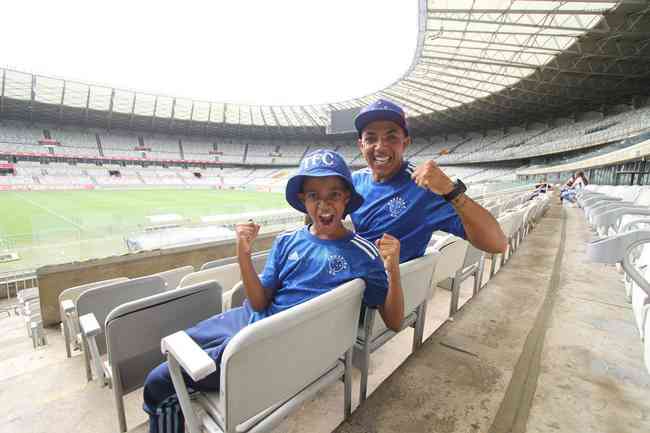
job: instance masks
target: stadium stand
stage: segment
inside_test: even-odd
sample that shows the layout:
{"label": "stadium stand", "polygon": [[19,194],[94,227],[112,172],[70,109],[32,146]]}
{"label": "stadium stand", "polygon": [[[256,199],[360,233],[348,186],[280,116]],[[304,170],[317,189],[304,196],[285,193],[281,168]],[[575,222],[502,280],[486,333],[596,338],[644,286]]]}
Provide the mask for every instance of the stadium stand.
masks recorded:
{"label": "stadium stand", "polygon": [[590,186],[580,192],[578,202],[585,212],[585,216],[589,221],[588,212],[598,204],[604,205],[610,212],[615,211],[613,223],[604,228],[598,225],[598,216],[594,220],[595,227],[602,237],[587,244],[587,252],[590,259],[595,262],[619,265],[625,274],[625,297],[632,305],[632,313],[639,332],[646,369],[650,373],[650,338],[646,338],[650,330],[650,322],[647,317],[650,310],[650,272],[648,271],[650,262],[650,224],[650,208],[646,203],[624,202],[629,198],[642,196],[648,192],[648,187],[642,187],[641,191],[633,186],[626,187]]}

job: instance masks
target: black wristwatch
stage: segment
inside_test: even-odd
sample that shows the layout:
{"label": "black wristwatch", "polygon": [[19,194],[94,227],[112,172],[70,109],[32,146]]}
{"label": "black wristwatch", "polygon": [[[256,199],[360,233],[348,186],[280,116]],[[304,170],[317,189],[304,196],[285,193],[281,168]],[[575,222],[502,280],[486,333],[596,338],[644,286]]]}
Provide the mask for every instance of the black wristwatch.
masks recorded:
{"label": "black wristwatch", "polygon": [[454,183],[454,188],[448,193],[441,196],[448,202],[450,202],[456,198],[461,194],[465,192],[466,192],[467,188],[465,184],[459,179],[457,179]]}

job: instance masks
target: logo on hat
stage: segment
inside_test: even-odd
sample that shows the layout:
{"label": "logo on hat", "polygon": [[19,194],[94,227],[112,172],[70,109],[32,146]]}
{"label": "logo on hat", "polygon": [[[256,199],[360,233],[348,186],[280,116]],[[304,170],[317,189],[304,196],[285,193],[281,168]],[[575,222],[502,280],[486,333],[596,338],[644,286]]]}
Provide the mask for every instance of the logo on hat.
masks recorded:
{"label": "logo on hat", "polygon": [[322,166],[327,167],[332,167],[335,163],[335,157],[333,153],[326,151],[321,152],[317,152],[305,157],[301,165],[306,171],[313,168]]}

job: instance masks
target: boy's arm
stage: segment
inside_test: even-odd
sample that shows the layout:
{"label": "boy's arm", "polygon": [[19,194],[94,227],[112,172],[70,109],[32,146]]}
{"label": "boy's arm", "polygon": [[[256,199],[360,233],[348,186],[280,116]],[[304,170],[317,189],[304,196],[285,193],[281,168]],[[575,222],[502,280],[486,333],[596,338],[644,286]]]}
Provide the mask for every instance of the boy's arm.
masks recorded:
{"label": "boy's arm", "polygon": [[400,243],[398,239],[385,233],[382,238],[377,240],[376,243],[385,266],[388,277],[388,292],[384,304],[379,307],[380,314],[385,324],[392,330],[397,332],[401,329],[401,325],[404,317],[404,304],[399,265],[400,251]]}
{"label": "boy's arm", "polygon": [[235,228],[237,239],[236,247],[239,266],[246,295],[253,309],[257,311],[261,311],[267,307],[270,299],[266,290],[262,285],[258,275],[254,268],[251,257],[252,249],[252,245],[259,232],[260,226],[252,222],[242,224],[237,224]]}

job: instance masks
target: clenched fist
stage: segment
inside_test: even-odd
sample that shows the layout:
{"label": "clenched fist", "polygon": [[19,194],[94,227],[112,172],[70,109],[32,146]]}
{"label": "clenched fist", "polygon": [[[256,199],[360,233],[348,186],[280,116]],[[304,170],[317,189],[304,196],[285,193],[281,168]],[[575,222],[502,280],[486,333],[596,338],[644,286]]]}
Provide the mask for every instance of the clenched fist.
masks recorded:
{"label": "clenched fist", "polygon": [[242,223],[236,224],[235,229],[237,241],[237,254],[251,254],[252,250],[252,245],[258,234],[261,226],[251,221],[247,223]]}
{"label": "clenched fist", "polygon": [[375,243],[384,262],[384,265],[387,271],[393,271],[399,268],[400,258],[400,241],[396,238],[384,232],[382,238],[376,240]]}
{"label": "clenched fist", "polygon": [[418,186],[428,189],[434,193],[440,195],[446,194],[452,191],[454,187],[452,180],[444,173],[434,161],[430,160],[418,166],[417,166],[412,175],[412,178]]}

